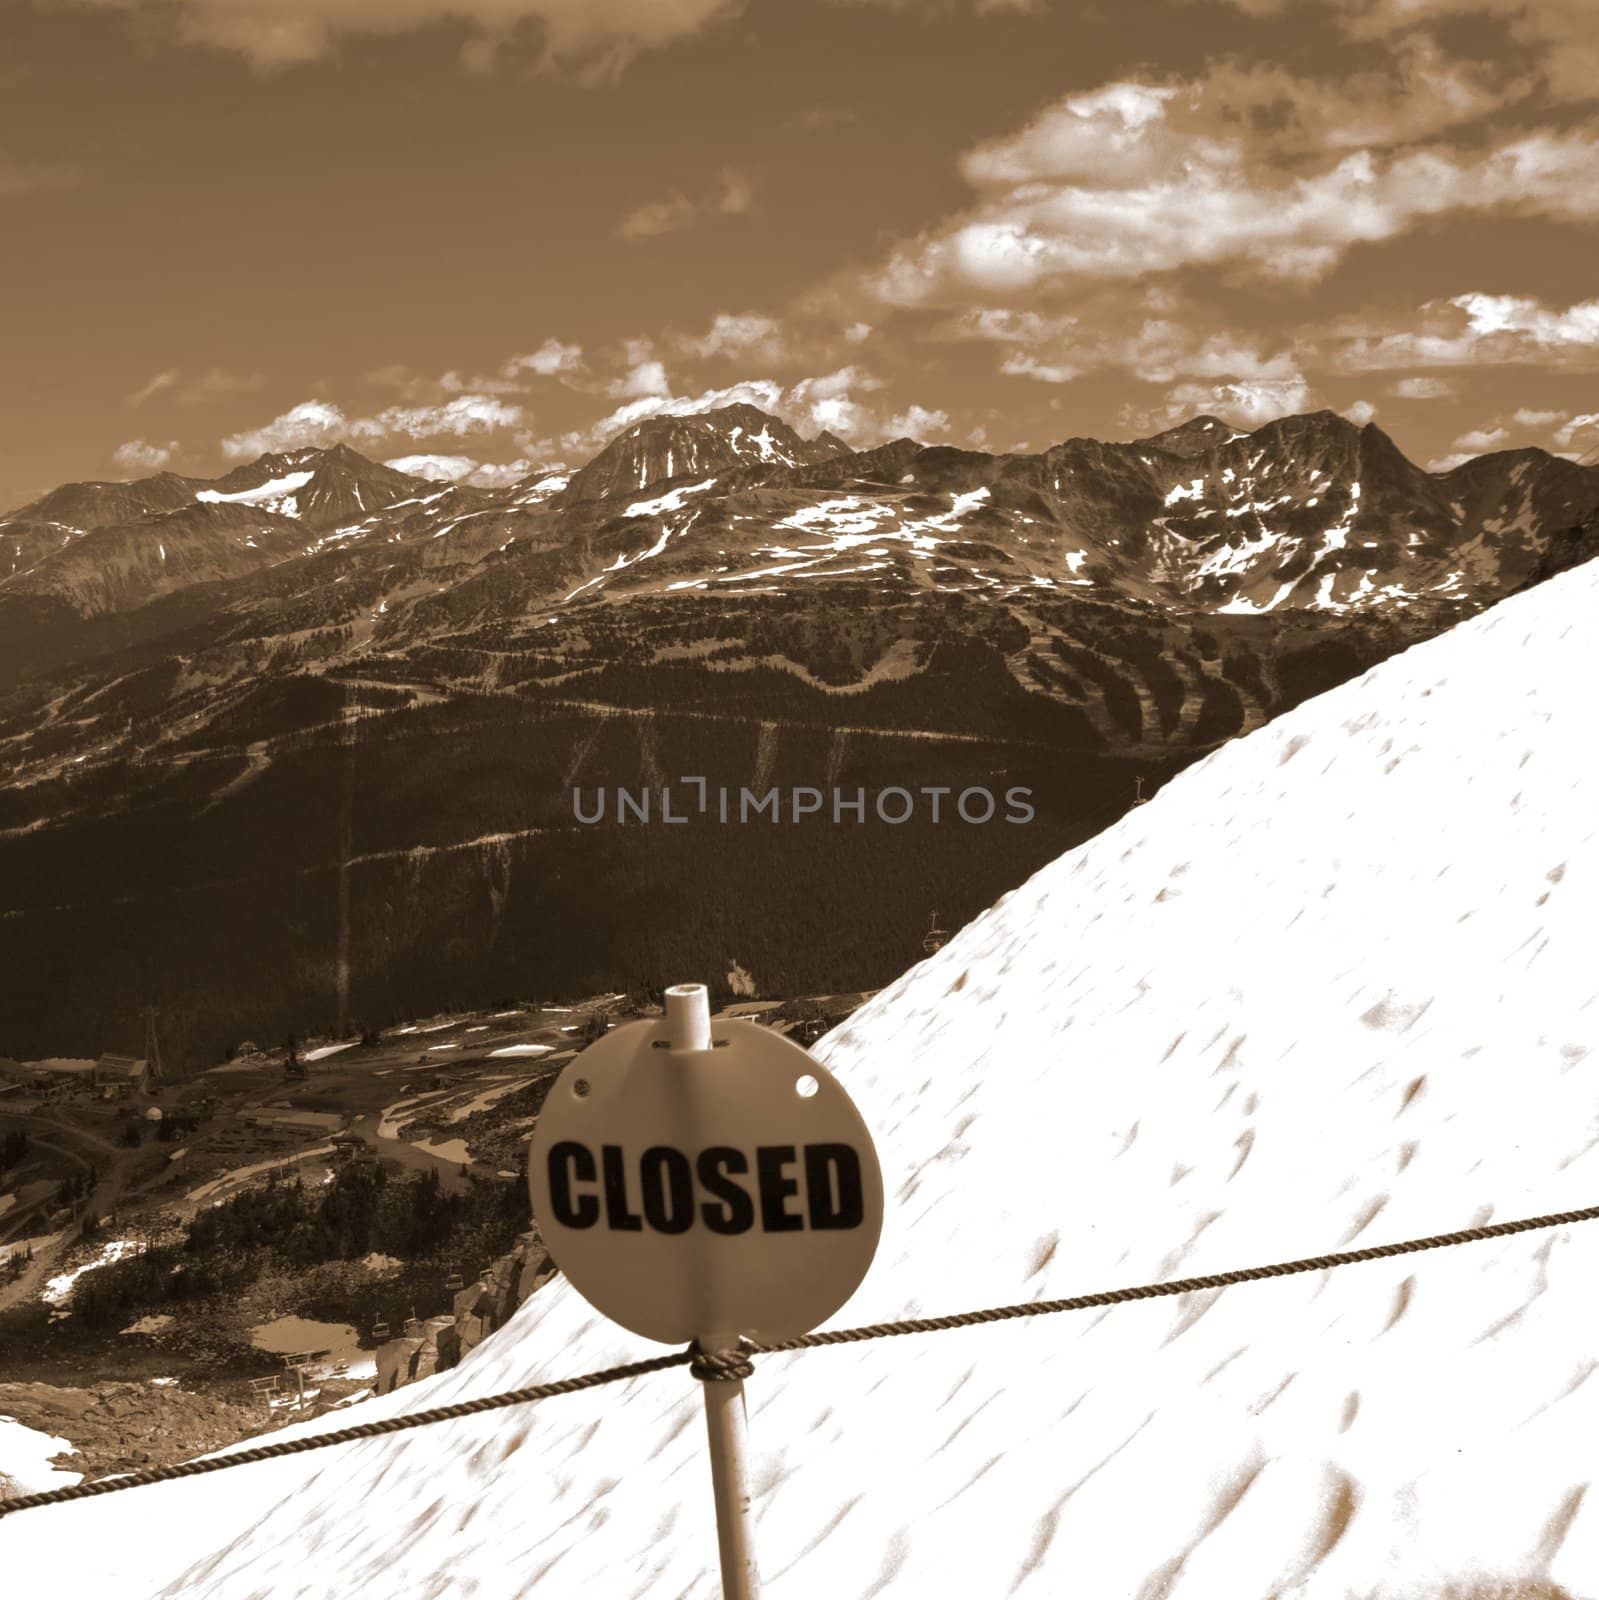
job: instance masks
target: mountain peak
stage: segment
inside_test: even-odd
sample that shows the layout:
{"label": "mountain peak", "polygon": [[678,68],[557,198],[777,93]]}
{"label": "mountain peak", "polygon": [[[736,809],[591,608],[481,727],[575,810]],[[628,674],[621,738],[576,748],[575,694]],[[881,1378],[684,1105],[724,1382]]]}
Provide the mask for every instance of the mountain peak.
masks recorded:
{"label": "mountain peak", "polygon": [[1169,454],[1186,457],[1201,455],[1242,436],[1239,431],[1212,415],[1202,414],[1165,431],[1133,441],[1135,445],[1163,450]]}
{"label": "mountain peak", "polygon": [[704,477],[762,467],[791,467],[822,460],[837,453],[833,443],[805,440],[787,422],[747,402],[737,402],[704,412],[657,414],[640,420],[614,438],[572,478],[562,502],[572,504],[603,498],[614,493],[634,493],[652,484],[686,476]]}

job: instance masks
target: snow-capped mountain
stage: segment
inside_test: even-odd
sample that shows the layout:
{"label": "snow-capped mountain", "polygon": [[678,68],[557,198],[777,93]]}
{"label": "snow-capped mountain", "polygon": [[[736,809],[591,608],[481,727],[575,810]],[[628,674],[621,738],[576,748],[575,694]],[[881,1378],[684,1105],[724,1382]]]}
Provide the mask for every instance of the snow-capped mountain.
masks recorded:
{"label": "snow-capped mountain", "polygon": [[[1395,658],[1198,763],[1103,834],[1046,867],[868,1004],[819,1048],[875,1130],[890,1205],[877,1263],[835,1326],[1179,1277],[1595,1203],[1598,790],[1589,744],[1599,566],[1587,563]],[[1599,1509],[1585,1492],[1598,1413],[1590,1331],[1599,1224],[1146,1304],[758,1360],[748,1387],[759,1556],[768,1595],[1090,1594],[1188,1600],[1410,1600],[1419,1595],[1589,1596],[1599,1567]],[[441,1594],[642,1597],[716,1593],[716,1553],[698,1388],[676,1371],[590,1394],[0,1522],[0,1556],[11,1570],[50,1570],[61,1593],[222,1599]],[[457,1369],[362,1407],[380,1417],[588,1370],[646,1353],[557,1279]]]}
{"label": "snow-capped mountain", "polygon": [[[1528,577],[1552,538],[1599,506],[1599,473],[1532,449],[1484,456],[1440,477],[1417,469],[1374,424],[1360,429],[1330,412],[1287,418],[1244,434],[1208,416],[1128,445],[1074,438],[1035,456],[999,456],[903,441],[855,453],[828,434],[807,442],[779,419],[742,404],[699,416],[649,418],[624,431],[578,472],[539,472],[502,491],[430,483],[369,461],[345,446],[265,456],[210,483],[165,474],[128,485],[69,485],[0,522],[0,607],[21,597],[61,599],[78,616],[128,611],[186,585],[247,576],[297,557],[308,563],[287,578],[311,595],[326,587],[317,559],[334,547],[372,567],[393,570],[396,545],[436,545],[418,559],[470,604],[475,580],[529,608],[641,593],[805,592],[843,578],[877,592],[934,590],[1002,601],[1068,591],[1216,614],[1304,611],[1338,614],[1491,603]],[[215,505],[240,511],[228,557],[213,537],[219,524],[189,514]],[[405,629],[405,611],[389,604],[385,631]],[[191,531],[199,546],[193,560],[181,553]]]}
{"label": "snow-capped mountain", "polygon": [[322,531],[367,517],[400,503],[410,503],[427,481],[371,461],[346,445],[266,455],[195,491],[196,501],[254,506],[301,521],[306,528]]}
{"label": "snow-capped mountain", "polygon": [[699,477],[751,467],[793,467],[840,453],[847,448],[829,434],[808,442],[785,423],[749,404],[736,404],[697,416],[666,416],[646,419],[621,433],[573,477],[565,491],[564,502],[570,505],[643,489],[650,484],[685,477]]}
{"label": "snow-capped mountain", "polygon": [[[664,953],[573,906],[534,916],[552,885],[631,872],[620,835],[572,835],[572,777],[617,787],[712,771],[717,782],[988,782],[1020,770],[1046,799],[1043,826],[936,856],[945,883],[931,904],[969,914],[1200,755],[1591,552],[1599,473],[1534,451],[1487,456],[1443,477],[1420,471],[1382,434],[1322,412],[1241,434],[1209,418],[1143,442],[1066,441],[1038,455],[993,455],[902,440],[852,453],[745,407],[636,425],[583,470],[538,472],[504,489],[419,480],[341,450],[273,455],[214,482],[168,478],[59,491],[1,527],[0,698],[0,871],[13,901],[0,926],[0,969],[51,1000],[0,1020],[0,1051],[50,1053],[61,1033],[100,1025],[59,974],[78,970],[88,991],[116,993],[121,957],[99,937],[105,902],[204,909],[215,938],[186,917],[170,930],[168,1015],[190,1007],[196,1051],[217,1048],[215,953],[237,962],[253,1031],[288,1030],[306,984],[323,994],[332,971],[301,931],[324,926],[314,901],[342,846],[332,834],[291,827],[294,782],[343,782],[343,729],[357,717],[422,760],[403,777],[370,762],[352,804],[380,849],[354,886],[370,1003],[417,1005],[419,986],[515,985],[535,954],[555,983],[617,987]],[[799,840],[775,834],[736,869],[786,887],[788,925],[825,899],[844,926],[725,952],[794,986],[874,987],[901,971],[925,848],[877,838],[802,867]],[[657,844],[685,947],[732,937],[703,868],[703,841]],[[516,931],[444,911],[459,896],[503,907],[502,874],[534,887]],[[451,878],[425,894],[400,869],[407,850],[445,848]],[[263,850],[293,866],[265,885],[237,880],[234,864]],[[472,842],[513,838],[508,866]]]}

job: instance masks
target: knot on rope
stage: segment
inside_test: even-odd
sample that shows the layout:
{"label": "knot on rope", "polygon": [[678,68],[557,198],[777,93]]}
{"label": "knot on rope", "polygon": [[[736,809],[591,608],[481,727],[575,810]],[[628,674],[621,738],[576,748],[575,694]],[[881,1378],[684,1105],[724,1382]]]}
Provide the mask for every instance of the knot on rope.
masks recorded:
{"label": "knot on rope", "polygon": [[696,1344],[690,1346],[691,1356],[689,1368],[692,1377],[702,1382],[726,1382],[741,1381],[752,1376],[755,1369],[749,1358],[747,1341],[740,1340],[736,1348],[723,1351],[705,1351]]}

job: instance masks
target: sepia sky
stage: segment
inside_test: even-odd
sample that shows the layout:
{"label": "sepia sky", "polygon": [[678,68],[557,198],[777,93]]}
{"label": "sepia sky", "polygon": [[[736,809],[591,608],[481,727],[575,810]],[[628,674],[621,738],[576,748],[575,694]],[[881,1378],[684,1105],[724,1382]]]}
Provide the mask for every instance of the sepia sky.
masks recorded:
{"label": "sepia sky", "polygon": [[1242,426],[1322,405],[1380,423],[1424,465],[1530,443],[1579,457],[1599,444],[1599,28],[1585,0],[0,0],[0,508],[68,479],[218,472],[266,450],[337,442],[435,474],[502,482],[544,463],[579,461],[638,416],[745,399],[863,446],[899,434],[993,449],[1040,448],[1077,433],[1125,439],[1208,410]]}

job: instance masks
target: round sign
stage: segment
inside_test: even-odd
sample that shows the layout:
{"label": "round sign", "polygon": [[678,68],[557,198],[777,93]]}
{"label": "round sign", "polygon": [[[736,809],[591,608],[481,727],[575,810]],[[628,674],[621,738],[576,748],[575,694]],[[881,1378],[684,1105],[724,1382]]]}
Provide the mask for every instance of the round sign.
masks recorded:
{"label": "round sign", "polygon": [[736,1335],[775,1340],[809,1331],[842,1307],[863,1279],[877,1247],[883,1212],[882,1177],[868,1129],[847,1094],[808,1052],[766,1027],[742,1020],[712,1023],[709,1048],[676,1049],[684,1027],[662,1019],[621,1025],[563,1068],[540,1114],[528,1157],[533,1216],[554,1261],[580,1294],[606,1316],[640,1336],[665,1343],[726,1344]]}

